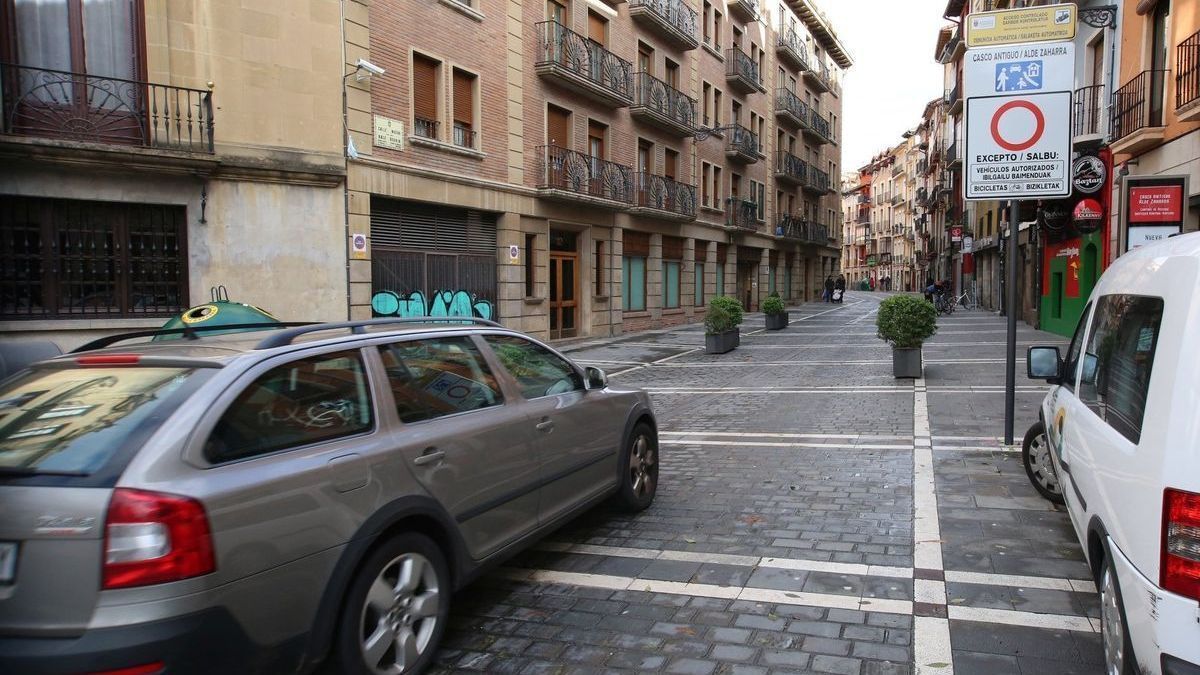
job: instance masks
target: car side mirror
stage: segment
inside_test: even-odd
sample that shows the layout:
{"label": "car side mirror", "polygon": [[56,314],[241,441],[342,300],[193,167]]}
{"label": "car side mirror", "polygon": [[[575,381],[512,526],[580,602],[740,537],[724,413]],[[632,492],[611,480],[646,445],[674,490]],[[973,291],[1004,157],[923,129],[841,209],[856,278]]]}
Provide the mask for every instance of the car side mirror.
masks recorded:
{"label": "car side mirror", "polygon": [[1033,346],[1028,349],[1027,356],[1027,376],[1032,379],[1042,379],[1052,384],[1059,384],[1062,378],[1063,364],[1057,347],[1043,346]]}
{"label": "car side mirror", "polygon": [[605,389],[608,385],[607,375],[599,368],[589,366],[585,368],[585,375],[588,389]]}

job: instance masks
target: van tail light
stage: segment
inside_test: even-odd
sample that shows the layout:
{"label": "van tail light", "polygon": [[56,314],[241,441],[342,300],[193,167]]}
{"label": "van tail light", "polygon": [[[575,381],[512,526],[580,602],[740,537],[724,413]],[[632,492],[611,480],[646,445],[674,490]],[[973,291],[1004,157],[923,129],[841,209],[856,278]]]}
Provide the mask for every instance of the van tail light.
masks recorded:
{"label": "van tail light", "polygon": [[196,500],[173,495],[117,487],[114,491],[107,511],[105,537],[105,560],[103,565],[102,588],[108,590],[176,581],[211,573],[216,569],[213,547],[207,515],[202,505]]}
{"label": "van tail light", "polygon": [[1200,601],[1200,494],[1167,488],[1164,492],[1163,503],[1163,530],[1160,566],[1160,586],[1164,589]]}

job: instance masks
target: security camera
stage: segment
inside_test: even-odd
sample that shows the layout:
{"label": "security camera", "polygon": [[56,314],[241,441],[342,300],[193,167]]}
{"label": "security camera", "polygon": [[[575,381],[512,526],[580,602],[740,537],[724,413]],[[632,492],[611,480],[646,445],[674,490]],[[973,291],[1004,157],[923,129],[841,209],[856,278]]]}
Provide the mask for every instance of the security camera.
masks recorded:
{"label": "security camera", "polygon": [[381,76],[387,72],[382,68],[364,59],[359,58],[356,64],[356,69],[368,71],[368,74]]}

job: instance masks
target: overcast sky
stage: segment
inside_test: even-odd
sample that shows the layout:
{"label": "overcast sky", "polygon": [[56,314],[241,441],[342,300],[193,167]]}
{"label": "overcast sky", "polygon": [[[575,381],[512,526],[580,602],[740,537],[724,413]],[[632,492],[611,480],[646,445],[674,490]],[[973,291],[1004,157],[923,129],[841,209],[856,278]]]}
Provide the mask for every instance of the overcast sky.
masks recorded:
{"label": "overcast sky", "polygon": [[825,12],[855,63],[844,76],[842,149],[844,170],[853,171],[867,163],[873,155],[900,141],[903,132],[916,126],[927,102],[943,93],[942,66],[934,60],[933,55],[939,28],[947,23],[941,16],[947,0],[816,0],[819,8]]}

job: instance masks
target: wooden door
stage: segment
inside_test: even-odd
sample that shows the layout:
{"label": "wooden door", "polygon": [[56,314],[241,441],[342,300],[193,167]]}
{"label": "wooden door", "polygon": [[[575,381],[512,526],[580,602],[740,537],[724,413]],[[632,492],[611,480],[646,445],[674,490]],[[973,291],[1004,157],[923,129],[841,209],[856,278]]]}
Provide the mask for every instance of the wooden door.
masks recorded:
{"label": "wooden door", "polygon": [[574,338],[578,333],[577,321],[578,305],[578,253],[550,252],[550,339]]}

